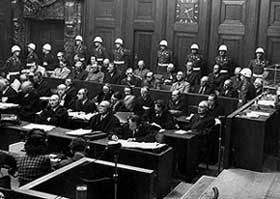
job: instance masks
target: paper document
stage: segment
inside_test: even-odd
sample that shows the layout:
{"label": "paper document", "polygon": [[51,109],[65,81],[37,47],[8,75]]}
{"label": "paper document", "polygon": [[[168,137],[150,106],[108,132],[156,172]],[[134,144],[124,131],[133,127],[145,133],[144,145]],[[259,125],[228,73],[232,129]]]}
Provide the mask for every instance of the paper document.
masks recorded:
{"label": "paper document", "polygon": [[188,131],[184,130],[177,130],[173,132],[176,134],[185,134],[190,133]]}
{"label": "paper document", "polygon": [[252,111],[251,113],[261,116],[265,116],[269,117],[270,115],[270,113],[258,111]]}
{"label": "paper document", "polygon": [[14,153],[18,153],[16,154],[20,153],[24,153],[24,148],[25,142],[16,142],[18,143],[10,144],[9,147],[9,152]]}
{"label": "paper document", "polygon": [[56,127],[55,126],[49,125],[39,124],[32,123],[28,124],[22,127],[25,129],[31,130],[34,129],[39,129],[43,130],[47,132],[52,130]]}
{"label": "paper document", "polygon": [[0,109],[2,109],[15,108],[19,106],[18,104],[10,103],[1,103],[0,101]]}
{"label": "paper document", "polygon": [[258,103],[258,105],[269,106],[270,106],[274,107],[275,105],[275,101],[271,100],[259,100]]}
{"label": "paper document", "polygon": [[92,130],[90,129],[77,129],[72,131],[66,132],[67,135],[80,136],[92,133]]}
{"label": "paper document", "polygon": [[83,112],[68,112],[68,114],[71,118],[72,116],[72,119],[76,119],[87,120],[91,120],[89,119],[98,113],[90,113],[86,114]]}
{"label": "paper document", "polygon": [[133,148],[146,149],[150,149],[150,150],[154,149],[158,149],[164,146],[165,146],[165,144],[155,143],[157,142],[152,143],[138,142],[133,142],[125,140],[119,139],[118,142],[121,143],[122,147],[129,148]]}

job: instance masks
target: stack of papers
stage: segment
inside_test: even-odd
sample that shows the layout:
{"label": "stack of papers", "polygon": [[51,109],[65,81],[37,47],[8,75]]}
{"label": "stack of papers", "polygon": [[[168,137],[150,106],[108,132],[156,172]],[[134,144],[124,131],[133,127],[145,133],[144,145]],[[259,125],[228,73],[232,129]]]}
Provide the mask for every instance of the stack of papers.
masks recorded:
{"label": "stack of papers", "polygon": [[52,130],[56,127],[51,125],[37,124],[31,123],[29,124],[28,124],[22,127],[25,129],[31,130],[34,129],[39,129],[43,130],[47,132]]}
{"label": "stack of papers", "polygon": [[184,130],[177,130],[173,132],[176,134],[185,134],[190,133],[188,131]]}
{"label": "stack of papers", "polygon": [[258,105],[266,106],[270,106],[274,107],[275,105],[275,101],[271,100],[259,100],[258,103]]}
{"label": "stack of papers", "polygon": [[165,144],[155,143],[157,142],[151,143],[139,142],[135,142],[119,139],[117,142],[121,143],[122,147],[127,148],[133,148],[144,149],[148,149],[150,150],[162,148],[162,147],[166,145]]}
{"label": "stack of papers", "polygon": [[77,136],[81,136],[92,133],[92,130],[90,129],[78,129],[71,131],[65,133],[68,135]]}
{"label": "stack of papers", "polygon": [[18,104],[8,103],[1,103],[0,101],[0,109],[3,109],[1,110],[11,108],[15,108],[19,106]]}
{"label": "stack of papers", "polygon": [[67,114],[71,117],[73,118],[71,119],[76,119],[87,120],[91,120],[89,119],[98,113],[89,113],[87,114],[83,112],[70,112]]}
{"label": "stack of papers", "polygon": [[269,117],[270,115],[270,113],[259,111],[251,111],[251,113],[261,116],[264,116]]}

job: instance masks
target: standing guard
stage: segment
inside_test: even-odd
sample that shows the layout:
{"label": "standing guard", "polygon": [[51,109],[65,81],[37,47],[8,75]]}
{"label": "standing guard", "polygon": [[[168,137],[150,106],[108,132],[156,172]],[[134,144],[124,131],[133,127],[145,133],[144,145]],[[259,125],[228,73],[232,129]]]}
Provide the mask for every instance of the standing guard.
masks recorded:
{"label": "standing guard", "polygon": [[157,52],[157,72],[158,74],[162,74],[166,73],[168,64],[172,63],[173,59],[173,55],[172,51],[167,48],[168,46],[168,44],[166,40],[161,40],[159,44],[159,50]]}
{"label": "standing guard", "polygon": [[93,43],[94,41],[94,46],[93,51],[91,55],[95,57],[97,61],[100,66],[103,64],[104,59],[108,58],[108,54],[103,44],[103,41],[101,37],[100,36],[96,36],[98,37],[95,37]]}
{"label": "standing guard", "polygon": [[224,79],[228,79],[233,74],[233,70],[231,66],[231,59],[227,54],[228,50],[227,46],[223,44],[222,46],[221,44],[218,50],[218,55],[215,59],[215,64],[221,65],[220,66],[221,69],[220,72],[224,78]]}
{"label": "standing guard", "polygon": [[47,43],[43,45],[42,50],[43,56],[41,60],[41,66],[45,67],[47,71],[51,71],[55,69],[54,55],[51,54],[52,47],[51,46],[49,43]]}
{"label": "standing guard", "polygon": [[195,43],[193,44],[192,44],[190,48],[191,52],[191,53],[187,55],[187,57],[185,61],[185,66],[188,62],[192,62],[193,66],[193,72],[197,74],[198,74],[199,78],[200,78],[202,74],[205,75],[207,74],[207,69],[203,67],[203,57],[200,53],[199,55],[199,45]]}
{"label": "standing guard", "polygon": [[22,68],[22,64],[19,58],[21,52],[21,48],[17,45],[13,45],[15,46],[12,46],[11,50],[12,56],[7,59],[5,64],[4,67],[4,71],[2,72],[9,73],[17,73],[19,74]]}
{"label": "standing guard", "polygon": [[125,49],[123,46],[123,40],[121,38],[117,38],[114,43],[115,43],[115,48],[113,50],[113,61],[117,69],[120,73],[122,77],[124,76],[127,68],[128,68],[129,62],[129,50]]}
{"label": "standing guard", "polygon": [[256,58],[252,60],[251,59],[249,63],[249,67],[252,71],[254,80],[255,79],[258,78],[263,78],[264,70],[265,72],[266,68],[269,64],[269,63],[264,57],[264,49],[259,47],[260,48],[257,48],[255,52],[256,54]]}
{"label": "standing guard", "polygon": [[37,53],[35,52],[36,48],[36,45],[33,43],[29,43],[27,47],[28,53],[26,59],[26,63],[31,63],[29,62],[36,61],[34,62],[39,63],[39,59]]}

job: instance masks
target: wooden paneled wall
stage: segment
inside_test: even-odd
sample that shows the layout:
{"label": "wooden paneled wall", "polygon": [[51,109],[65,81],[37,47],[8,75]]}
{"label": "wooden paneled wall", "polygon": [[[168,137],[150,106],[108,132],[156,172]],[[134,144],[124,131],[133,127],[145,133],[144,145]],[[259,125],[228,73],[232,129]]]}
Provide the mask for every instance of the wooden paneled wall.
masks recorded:
{"label": "wooden paneled wall", "polygon": [[91,42],[95,36],[100,35],[104,38],[107,49],[112,50],[114,38],[121,37],[125,40],[125,47],[132,51],[132,57],[135,65],[137,60],[144,59],[149,68],[154,69],[156,62],[156,53],[159,41],[163,39],[167,39],[169,46],[174,53],[174,61],[179,69],[183,69],[185,57],[189,52],[189,47],[194,41],[200,44],[201,51],[210,67],[213,63],[213,60],[217,53],[217,49],[220,44],[226,44],[229,49],[229,54],[236,65],[247,66],[249,59],[253,58],[255,49],[259,46],[263,47],[266,51],[267,58],[273,63],[280,63],[280,2],[277,0],[93,0],[85,0],[85,16],[84,31],[87,41]]}

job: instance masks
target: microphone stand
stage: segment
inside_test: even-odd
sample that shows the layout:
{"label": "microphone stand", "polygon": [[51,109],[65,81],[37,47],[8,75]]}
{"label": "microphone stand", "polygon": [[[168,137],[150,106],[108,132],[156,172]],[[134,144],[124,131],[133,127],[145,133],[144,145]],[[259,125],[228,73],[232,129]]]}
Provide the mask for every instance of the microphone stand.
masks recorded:
{"label": "microphone stand", "polygon": [[117,166],[119,157],[119,153],[117,152],[115,152],[114,155],[114,160],[115,166],[113,175],[114,187],[114,199],[117,199],[118,185],[118,168]]}

